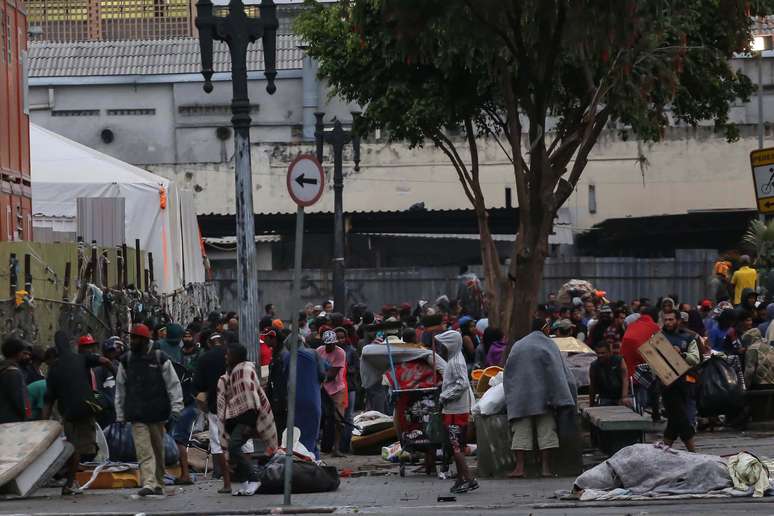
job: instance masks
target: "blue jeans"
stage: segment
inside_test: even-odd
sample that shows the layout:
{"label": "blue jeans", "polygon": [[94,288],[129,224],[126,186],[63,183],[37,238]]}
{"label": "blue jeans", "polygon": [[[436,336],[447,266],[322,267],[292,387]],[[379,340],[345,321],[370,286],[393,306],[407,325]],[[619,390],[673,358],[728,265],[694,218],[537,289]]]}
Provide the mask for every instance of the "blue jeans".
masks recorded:
{"label": "blue jeans", "polygon": [[353,427],[354,408],[356,403],[357,393],[356,391],[348,391],[348,406],[344,415],[344,419],[347,424],[345,424],[342,430],[339,448],[342,452],[351,452],[351,442]]}

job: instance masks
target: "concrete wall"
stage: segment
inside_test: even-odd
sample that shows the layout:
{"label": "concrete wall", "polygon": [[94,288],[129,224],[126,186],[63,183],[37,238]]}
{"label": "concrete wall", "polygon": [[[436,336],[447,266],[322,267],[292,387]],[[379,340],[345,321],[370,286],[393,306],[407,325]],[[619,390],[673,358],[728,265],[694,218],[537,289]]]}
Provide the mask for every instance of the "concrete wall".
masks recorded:
{"label": "concrete wall", "polygon": [[[129,84],[106,84],[121,81],[118,77],[59,80],[33,79],[31,89],[32,121],[89,146],[177,181],[181,187],[193,190],[199,213],[234,213],[233,160],[233,140],[229,134],[223,141],[215,137],[217,128],[230,126],[231,83],[217,80],[212,95],[202,93],[200,80],[194,76],[149,76]],[[575,231],[582,231],[607,218],[682,213],[693,210],[754,208],[748,153],[757,146],[754,123],[758,120],[757,102],[733,105],[731,117],[742,125],[743,139],[730,145],[709,127],[692,128],[676,127],[667,130],[663,143],[643,146],[612,131],[601,138],[573,197],[568,202]],[[345,210],[403,210],[420,201],[429,209],[464,208],[469,206],[446,155],[430,146],[411,149],[404,144],[390,144],[373,136],[363,145],[361,171],[353,171],[348,148],[345,154]],[[301,70],[280,71],[276,94],[268,96],[263,79],[250,80],[249,90],[253,108],[253,177],[256,213],[295,211],[286,191],[285,176],[288,163],[299,153],[314,151],[311,142],[303,140],[303,82]],[[482,185],[489,207],[505,206],[505,188],[512,188],[512,200],[517,202],[512,168],[500,148],[493,141],[481,141]],[[326,111],[326,122],[336,117],[348,123],[355,107],[329,96],[327,85],[315,83],[320,111]],[[311,210],[332,210],[331,177],[321,201]],[[153,109],[153,115],[107,115],[109,109]],[[774,59],[764,60],[766,84],[774,83]],[[733,62],[755,78],[755,63],[747,59]],[[765,111],[774,120],[774,96],[766,92]],[[116,140],[106,145],[99,137],[102,129],[112,129]],[[774,143],[774,133],[767,133],[767,143]],[[73,116],[51,116],[68,110]],[[75,115],[95,109],[98,114]]]}

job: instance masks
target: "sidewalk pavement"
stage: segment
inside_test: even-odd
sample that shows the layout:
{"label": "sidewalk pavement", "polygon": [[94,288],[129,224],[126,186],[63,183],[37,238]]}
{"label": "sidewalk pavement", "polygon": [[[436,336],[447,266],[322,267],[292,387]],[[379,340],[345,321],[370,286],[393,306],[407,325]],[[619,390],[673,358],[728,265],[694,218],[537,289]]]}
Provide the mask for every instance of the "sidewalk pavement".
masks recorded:
{"label": "sidewalk pavement", "polygon": [[[369,471],[370,475],[342,479],[340,488],[336,492],[294,495],[292,500],[295,507],[326,509],[340,513],[401,514],[408,512],[416,515],[459,511],[466,514],[493,513],[513,514],[534,512],[604,514],[602,508],[625,507],[648,506],[648,512],[659,507],[667,514],[671,507],[697,506],[696,512],[712,513],[721,507],[741,507],[740,502],[757,507],[774,499],[698,500],[676,504],[672,502],[600,503],[560,501],[553,497],[556,491],[571,489],[574,478],[506,480],[480,479],[481,487],[476,491],[455,497],[455,501],[439,502],[438,496],[448,496],[452,481],[410,473],[403,479],[397,475],[397,466],[390,467],[378,457],[355,457],[329,461],[339,467],[352,467],[356,471]],[[221,482],[203,481],[189,487],[167,487],[168,496],[164,499],[135,500],[131,497],[137,490],[94,490],[73,498],[61,498],[57,489],[41,489],[32,498],[0,501],[0,513],[7,514],[152,514],[176,513],[194,516],[200,514],[267,514],[282,504],[282,495],[257,495],[253,497],[237,497],[216,494]],[[699,452],[726,455],[746,450],[768,457],[774,457],[774,433],[744,433],[718,432],[698,435]]]}

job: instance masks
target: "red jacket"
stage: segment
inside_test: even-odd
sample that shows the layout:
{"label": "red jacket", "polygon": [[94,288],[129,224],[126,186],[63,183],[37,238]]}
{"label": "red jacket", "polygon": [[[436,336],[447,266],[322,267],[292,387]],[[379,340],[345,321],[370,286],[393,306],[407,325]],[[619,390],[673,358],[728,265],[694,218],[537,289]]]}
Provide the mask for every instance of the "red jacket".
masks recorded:
{"label": "red jacket", "polygon": [[630,375],[634,373],[636,366],[645,362],[638,351],[639,347],[652,337],[657,332],[661,330],[649,315],[643,315],[626,329],[622,340],[621,349],[622,356],[626,364],[627,370]]}

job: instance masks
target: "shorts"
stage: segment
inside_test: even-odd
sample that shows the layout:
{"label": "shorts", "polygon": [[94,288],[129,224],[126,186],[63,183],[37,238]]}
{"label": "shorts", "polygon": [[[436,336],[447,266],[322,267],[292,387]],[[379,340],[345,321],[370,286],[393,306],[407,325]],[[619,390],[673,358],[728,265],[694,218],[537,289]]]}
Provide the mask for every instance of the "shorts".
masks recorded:
{"label": "shorts", "polygon": [[346,389],[342,389],[344,390],[339,391],[332,395],[329,395],[333,403],[333,405],[336,410],[343,420],[348,404],[348,393]]}
{"label": "shorts", "polygon": [[199,414],[199,411],[194,402],[184,408],[171,431],[171,435],[175,442],[180,445],[186,445],[190,439],[192,428],[196,421]]}
{"label": "shorts", "polygon": [[469,414],[465,413],[463,414],[443,414],[443,425],[447,432],[449,444],[453,453],[464,453],[466,445],[467,429],[469,421]]}
{"label": "shorts", "polygon": [[[225,453],[221,442],[222,426],[216,414],[207,413],[209,427],[210,449],[211,454],[216,455]],[[254,448],[252,439],[249,439],[242,448],[243,453],[251,454],[254,453]]]}
{"label": "shorts", "polygon": [[74,448],[77,453],[81,455],[96,455],[97,451],[95,421],[91,418],[75,421],[63,420],[63,426],[66,439]]}
{"label": "shorts", "polygon": [[539,450],[545,450],[559,448],[559,444],[556,423],[553,413],[546,413],[541,415],[522,418],[511,421],[510,428],[511,426],[512,439],[511,450],[530,451],[534,449],[535,432],[533,429],[533,420],[537,431],[537,441]]}

